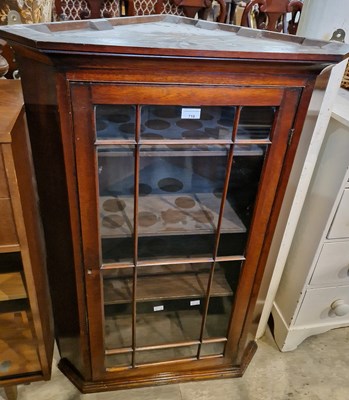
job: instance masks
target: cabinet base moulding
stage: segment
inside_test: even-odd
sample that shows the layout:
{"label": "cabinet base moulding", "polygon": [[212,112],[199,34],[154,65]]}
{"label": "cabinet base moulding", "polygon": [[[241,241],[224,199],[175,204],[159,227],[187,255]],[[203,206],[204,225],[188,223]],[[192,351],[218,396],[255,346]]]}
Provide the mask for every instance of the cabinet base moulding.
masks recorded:
{"label": "cabinet base moulding", "polygon": [[166,373],[164,365],[161,374],[144,375],[140,377],[118,379],[86,381],[82,379],[80,375],[67,359],[61,359],[58,365],[59,370],[84,394],[100,392],[135,388],[171,384],[201,380],[232,378],[242,377],[257,349],[257,345],[255,341],[251,341],[246,348],[241,364],[238,366],[231,366],[227,365],[209,369],[201,369],[185,371],[172,371]]}

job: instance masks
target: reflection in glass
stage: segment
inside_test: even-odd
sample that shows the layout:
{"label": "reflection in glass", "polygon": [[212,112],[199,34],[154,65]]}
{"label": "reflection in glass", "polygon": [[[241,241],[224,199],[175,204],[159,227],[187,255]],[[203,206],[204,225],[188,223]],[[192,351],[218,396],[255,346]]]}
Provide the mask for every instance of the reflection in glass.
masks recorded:
{"label": "reflection in glass", "polygon": [[[216,228],[222,199],[214,192],[218,186],[222,189],[225,177],[228,147],[220,145],[208,146],[208,150],[201,150],[196,147],[177,145],[171,145],[171,149],[160,146],[153,152],[153,147],[143,145],[140,151],[140,183],[152,189],[147,194],[139,197],[139,212],[138,216],[139,234],[139,258],[148,259],[167,257],[187,257],[204,256],[212,257]],[[224,227],[229,231],[235,231],[240,225],[231,218]],[[228,203],[225,208],[227,213],[236,214]],[[172,147],[178,150],[173,151]]]}
{"label": "reflection in glass", "polygon": [[142,106],[141,111],[142,131],[141,136],[141,140],[177,140],[181,139],[190,140],[227,140],[231,139],[235,113],[235,107],[230,107],[226,106],[220,107],[197,107],[165,106],[152,105],[148,106]]}
{"label": "reflection in glass", "polygon": [[210,295],[207,317],[203,336],[204,339],[213,338],[220,338],[227,337],[227,333],[232,307],[234,297],[237,287],[240,273],[241,261],[235,261],[233,262],[224,262],[216,263],[213,279],[215,281],[219,280],[224,284],[225,290],[219,293],[215,293],[215,290],[212,288]]}
{"label": "reflection in glass", "polygon": [[114,367],[126,367],[131,365],[132,363],[132,354],[131,352],[129,353],[123,353],[110,355],[106,355],[105,358],[105,365],[107,369],[110,369]]}
{"label": "reflection in glass", "polygon": [[[256,146],[255,145],[234,146],[234,153],[233,164],[229,182],[226,205],[229,204],[236,214],[241,225],[241,230],[233,233],[223,229],[221,234],[218,252],[218,256],[240,255],[244,254],[249,229],[252,218],[258,187],[265,156],[267,145]],[[233,216],[229,215],[229,209],[225,206],[223,219],[231,220]]]}
{"label": "reflection in glass", "polygon": [[133,282],[133,268],[118,268],[120,269],[108,270],[103,270],[103,277],[104,310],[105,318],[105,345],[106,349],[110,349],[128,347],[132,346],[132,304]]}
{"label": "reflection in glass", "polygon": [[[199,340],[205,298],[211,266],[210,264],[185,264],[181,265],[174,265],[139,267],[137,269],[137,320],[136,324],[137,340],[137,346],[145,346],[195,340]],[[222,290],[220,281],[215,284],[216,290]]]}
{"label": "reflection in glass", "polygon": [[276,108],[274,107],[256,107],[244,106],[241,111],[237,135],[237,140],[252,139],[256,140],[267,139],[270,137],[271,130],[275,116]]}
{"label": "reflection in glass", "polygon": [[95,108],[97,139],[103,140],[110,139],[124,139],[135,140],[135,131],[136,127],[135,123],[136,107],[132,105],[96,105]]}
{"label": "reflection in glass", "polygon": [[151,363],[161,362],[175,360],[180,359],[195,358],[197,355],[198,345],[187,346],[170,348],[152,350],[142,351],[136,351],[136,365]]}
{"label": "reflection in glass", "polygon": [[102,244],[102,258],[104,263],[120,261],[128,261],[133,259],[133,236],[134,202],[133,198],[134,190],[134,151],[132,146],[112,146],[108,147],[98,147],[99,194],[100,224],[100,229]]}

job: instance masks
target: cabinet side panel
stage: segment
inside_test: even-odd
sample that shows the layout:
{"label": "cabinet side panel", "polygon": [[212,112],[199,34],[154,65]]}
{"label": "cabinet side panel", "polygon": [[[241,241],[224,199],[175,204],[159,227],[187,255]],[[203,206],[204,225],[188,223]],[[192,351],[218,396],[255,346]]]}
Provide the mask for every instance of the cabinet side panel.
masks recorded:
{"label": "cabinet side panel", "polygon": [[[52,360],[53,350],[53,324],[50,293],[49,295],[46,267],[46,255],[44,249],[44,241],[42,228],[39,215],[35,176],[31,159],[31,153],[25,116],[23,112],[17,121],[13,131],[12,138],[12,147],[20,200],[23,212],[23,216],[25,233],[21,239],[22,255],[23,263],[29,258],[30,272],[28,269],[27,283],[28,289],[34,286],[35,293],[29,293],[32,305],[32,311],[39,341],[41,362],[44,375],[49,379]],[[43,343],[45,350],[40,349]],[[38,319],[34,319],[37,315]]]}
{"label": "cabinet side panel", "polygon": [[80,337],[81,328],[76,287],[76,278],[74,266],[74,257],[68,197],[61,136],[60,131],[60,121],[56,95],[55,78],[55,73],[52,66],[44,64],[24,55],[17,49],[16,55],[19,65],[23,84],[23,88],[33,159],[37,181],[38,191],[46,244],[47,258],[47,264],[54,316],[55,334],[61,357],[66,358],[82,373],[84,373]]}
{"label": "cabinet side panel", "polygon": [[[288,147],[283,168],[280,179],[277,195],[273,206],[273,210],[270,221],[267,236],[260,261],[261,268],[258,269],[258,279],[262,279],[260,288],[256,288],[258,295],[257,300],[252,319],[253,328],[251,332],[251,337],[253,337],[255,331],[258,327],[259,322],[264,311],[265,303],[275,266],[275,259],[273,263],[268,259],[275,256],[275,251],[280,248],[281,243],[274,244],[278,241],[278,231],[279,227],[278,224],[283,225],[283,221],[286,217],[289,211],[289,204],[284,204],[289,202],[289,198],[283,198],[289,183],[289,178],[292,170],[293,175],[294,170],[300,168],[301,160],[295,158],[297,148],[307,148],[311,135],[301,135],[302,129],[306,114],[311,98],[314,82],[313,77],[302,90],[302,94],[299,101],[297,114],[293,125],[294,133]],[[295,188],[291,181],[292,188]],[[288,211],[283,210],[286,207]]]}

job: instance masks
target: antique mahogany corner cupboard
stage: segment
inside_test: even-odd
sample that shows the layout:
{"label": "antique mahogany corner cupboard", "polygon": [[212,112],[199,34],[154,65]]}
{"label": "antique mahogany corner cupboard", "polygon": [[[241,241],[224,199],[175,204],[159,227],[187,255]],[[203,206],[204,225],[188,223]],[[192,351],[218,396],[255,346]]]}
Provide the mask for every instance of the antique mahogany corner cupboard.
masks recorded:
{"label": "antique mahogany corner cupboard", "polygon": [[282,198],[316,77],[325,66],[340,61],[348,49],[343,45],[170,16],[152,16],[6,27],[0,32],[13,46],[20,66],[47,243],[48,263],[61,370],[84,392],[211,378],[241,376],[255,350],[254,331],[258,316],[253,315],[266,259]]}

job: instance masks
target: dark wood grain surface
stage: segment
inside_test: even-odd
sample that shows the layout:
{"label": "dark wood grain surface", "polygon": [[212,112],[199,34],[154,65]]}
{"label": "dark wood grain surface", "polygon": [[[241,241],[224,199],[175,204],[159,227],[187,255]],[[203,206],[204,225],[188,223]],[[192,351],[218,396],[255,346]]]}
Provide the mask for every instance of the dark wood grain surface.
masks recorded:
{"label": "dark wood grain surface", "polygon": [[[349,46],[335,42],[312,40],[300,37],[210,22],[182,17],[158,15],[152,16],[117,18],[105,20],[75,21],[45,24],[27,25],[17,25],[0,29],[0,35],[7,39],[32,46],[43,50],[76,51],[80,53],[93,51],[101,53],[162,55],[193,56],[204,58],[214,57],[245,58],[257,59],[262,58],[275,60],[320,61],[339,61],[345,54],[349,53]],[[258,49],[255,47],[258,40]]]}

